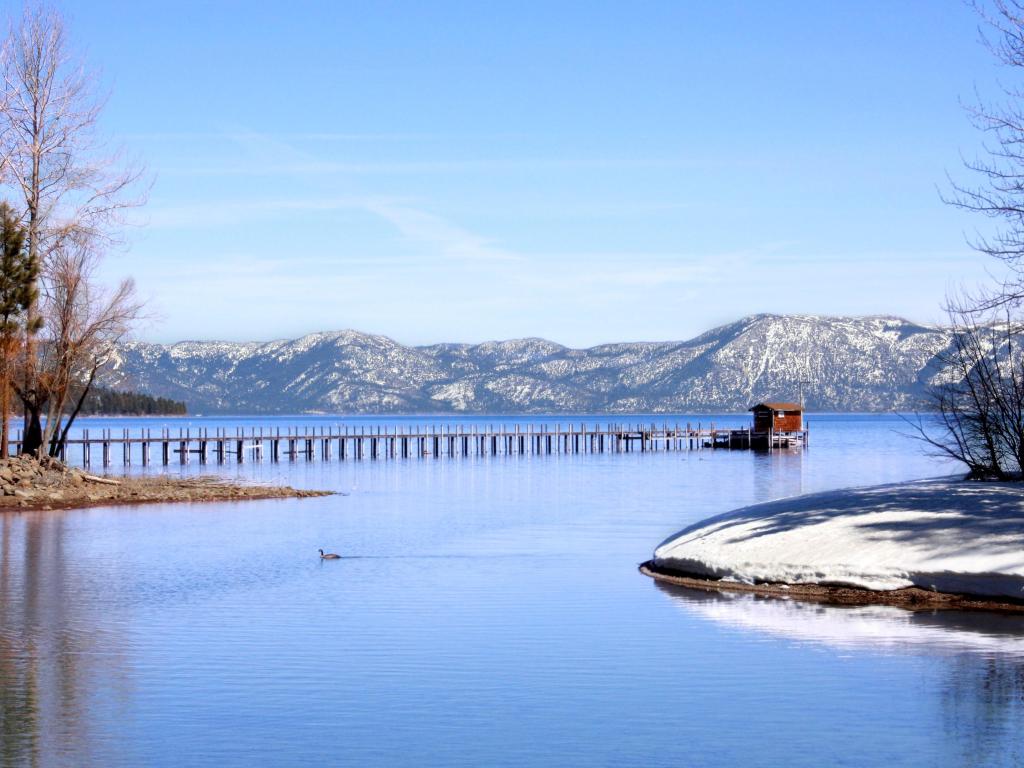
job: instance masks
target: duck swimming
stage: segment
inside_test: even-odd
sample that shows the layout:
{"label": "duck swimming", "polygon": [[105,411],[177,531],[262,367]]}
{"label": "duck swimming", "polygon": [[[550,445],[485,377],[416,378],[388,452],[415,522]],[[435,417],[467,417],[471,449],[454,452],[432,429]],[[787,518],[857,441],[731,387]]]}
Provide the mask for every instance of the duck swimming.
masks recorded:
{"label": "duck swimming", "polygon": [[340,555],[332,553],[325,553],[323,549],[318,549],[321,559],[327,560],[341,559]]}

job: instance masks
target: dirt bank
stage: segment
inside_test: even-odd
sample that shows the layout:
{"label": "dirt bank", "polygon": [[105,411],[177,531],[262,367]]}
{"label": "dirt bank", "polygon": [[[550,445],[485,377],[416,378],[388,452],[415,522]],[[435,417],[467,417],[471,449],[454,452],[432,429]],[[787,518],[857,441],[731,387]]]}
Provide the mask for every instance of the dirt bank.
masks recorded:
{"label": "dirt bank", "polygon": [[240,484],[213,477],[140,476],[136,477],[117,477],[97,476],[79,469],[68,467],[56,459],[45,457],[39,460],[25,455],[0,460],[0,511],[31,509],[61,509],[119,504],[134,504],[164,502],[192,502],[325,496],[331,492],[302,490],[289,487]]}
{"label": "dirt bank", "polygon": [[639,566],[641,573],[660,581],[690,588],[711,591],[752,593],[769,597],[842,605],[893,605],[909,610],[925,611],[942,610],[977,610],[1024,613],[1024,602],[1019,603],[998,599],[932,591],[914,587],[889,590],[872,590],[860,588],[802,584],[789,584],[771,583],[753,584],[731,581],[709,579],[672,571],[658,566],[650,560]]}

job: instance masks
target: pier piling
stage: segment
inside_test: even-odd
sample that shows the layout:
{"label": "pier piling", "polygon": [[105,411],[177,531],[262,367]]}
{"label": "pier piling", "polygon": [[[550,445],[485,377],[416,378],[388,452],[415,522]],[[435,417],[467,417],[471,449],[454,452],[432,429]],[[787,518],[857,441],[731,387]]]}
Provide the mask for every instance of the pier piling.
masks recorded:
{"label": "pier piling", "polygon": [[[112,465],[113,446],[120,445],[121,463],[128,467],[136,456],[144,467],[152,465],[152,445],[159,443],[161,464],[169,465],[174,442],[179,464],[187,465],[191,454],[198,454],[200,464],[208,464],[211,448],[219,465],[225,463],[229,454],[238,463],[265,461],[264,446],[269,441],[269,461],[279,463],[283,451],[291,463],[302,457],[306,462],[362,460],[406,460],[415,457],[450,458],[598,454],[610,453],[700,451],[710,448],[774,450],[784,448],[805,448],[809,443],[809,428],[793,432],[755,432],[750,427],[720,428],[713,422],[706,427],[702,422],[670,425],[666,422],[661,424],[545,425],[538,424],[492,425],[440,425],[405,427],[332,427],[271,429],[249,428],[223,429],[180,429],[175,437],[164,427],[156,436],[148,428],[135,433],[102,429],[97,437],[87,428],[61,448],[80,447],[82,466],[89,467],[94,445],[99,447],[104,468]],[[18,450],[23,437],[20,433],[11,442],[11,451]]]}

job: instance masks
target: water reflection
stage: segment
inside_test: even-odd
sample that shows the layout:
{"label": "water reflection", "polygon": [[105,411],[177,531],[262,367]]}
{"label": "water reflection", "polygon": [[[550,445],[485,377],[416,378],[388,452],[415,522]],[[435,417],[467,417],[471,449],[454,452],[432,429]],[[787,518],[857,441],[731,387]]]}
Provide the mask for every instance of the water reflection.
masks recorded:
{"label": "water reflection", "polygon": [[97,628],[98,622],[89,613],[91,601],[79,599],[82,582],[74,561],[65,555],[66,519],[63,515],[29,513],[0,515],[0,762],[4,766],[63,764],[71,748],[82,759],[82,748],[91,744],[89,714],[94,697],[118,699],[121,662],[117,635]]}
{"label": "water reflection", "polygon": [[842,650],[862,650],[886,652],[912,652],[930,655],[969,652],[992,652],[1024,662],[1024,616],[983,612],[958,612],[946,611],[914,612],[891,606],[836,606],[800,601],[764,597],[747,593],[719,592],[690,589],[655,581],[658,588],[683,610],[731,628],[762,633],[783,639],[818,643]]}
{"label": "water reflection", "polygon": [[[773,639],[754,610],[743,625],[709,620],[697,610],[735,612],[735,606],[698,594],[677,610],[634,569],[659,540],[700,518],[780,496],[942,474],[933,461],[896,444],[887,419],[844,418],[815,432],[807,452],[694,451],[446,461],[427,459],[190,465],[183,470],[351,492],[347,497],[232,504],[122,507],[0,517],[0,766],[289,766],[319,763],[353,765],[756,765],[817,768],[822,765],[962,765],[967,753],[994,754],[972,734],[935,735],[948,719],[992,723],[1019,682],[1007,670],[1020,655],[1020,633],[998,627],[932,627],[946,641],[921,639],[928,617],[860,618],[866,649],[871,626],[893,638],[898,622],[909,622],[920,653],[864,653],[794,648],[793,624],[812,625],[806,614],[783,622]],[[315,553],[320,545],[353,556],[326,568]],[[983,684],[993,692],[992,716],[986,721],[984,697],[968,693]],[[852,650],[849,621],[831,633]],[[1014,654],[987,652],[984,643],[1018,648]],[[998,664],[988,679],[979,664],[988,657]]]}
{"label": "water reflection", "polygon": [[969,766],[994,764],[1024,765],[1024,750],[1020,744],[1019,729],[1024,710],[1024,664],[1017,658],[992,653],[982,656],[965,654],[957,657],[947,671],[947,682],[940,690],[941,700],[942,732],[945,736],[950,754],[959,754],[961,765]]}
{"label": "water reflection", "polygon": [[800,643],[819,644],[845,653],[908,654],[922,657],[930,672],[938,672],[939,727],[931,726],[935,738],[946,743],[943,752],[961,766],[1024,765],[1024,754],[1018,730],[1024,716],[1024,616],[982,612],[913,612],[890,606],[834,606],[738,593],[707,592],[656,582],[658,588],[685,612],[738,632],[752,632]]}

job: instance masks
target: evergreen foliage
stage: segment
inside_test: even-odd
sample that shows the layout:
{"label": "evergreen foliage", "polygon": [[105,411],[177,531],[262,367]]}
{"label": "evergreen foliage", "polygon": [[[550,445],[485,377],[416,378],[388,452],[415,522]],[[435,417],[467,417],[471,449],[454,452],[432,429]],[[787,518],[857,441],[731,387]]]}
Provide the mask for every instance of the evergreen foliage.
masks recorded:
{"label": "evergreen foliage", "polygon": [[6,415],[10,413],[10,405],[15,364],[26,340],[37,332],[41,326],[41,320],[37,317],[30,317],[29,309],[34,305],[38,297],[37,281],[39,276],[39,266],[26,247],[27,232],[12,208],[5,202],[0,202],[0,414],[4,415],[0,422],[0,458],[8,455],[9,426]]}
{"label": "evergreen foliage", "polygon": [[93,386],[87,395],[79,415],[124,415],[147,416],[170,415],[187,415],[187,408],[185,403],[162,397],[154,397],[143,393],[119,391],[109,388]]}
{"label": "evergreen foliage", "polygon": [[[5,201],[0,206],[0,337],[12,337],[24,329],[22,317],[28,308],[37,298],[36,282],[39,275],[39,267],[25,249],[26,232],[13,210]],[[27,330],[32,331],[38,330],[37,326]]]}

